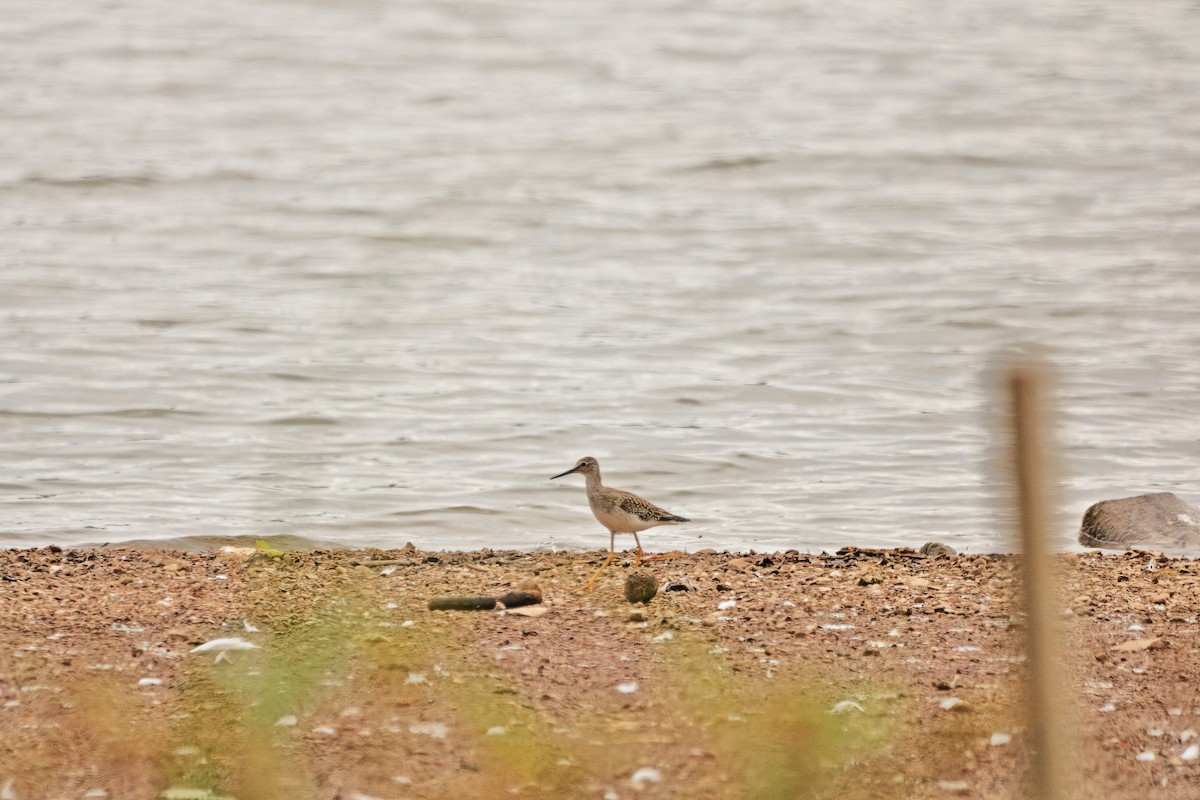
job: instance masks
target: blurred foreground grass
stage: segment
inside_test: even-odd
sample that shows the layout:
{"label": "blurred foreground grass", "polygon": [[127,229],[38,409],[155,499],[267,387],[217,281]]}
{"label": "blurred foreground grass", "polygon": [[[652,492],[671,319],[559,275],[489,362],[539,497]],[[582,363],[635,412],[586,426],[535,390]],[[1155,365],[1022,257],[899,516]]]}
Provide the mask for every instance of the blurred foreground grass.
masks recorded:
{"label": "blurred foreground grass", "polygon": [[[903,707],[893,707],[889,715],[829,712],[848,693],[832,691],[821,675],[738,673],[707,640],[683,635],[664,643],[652,677],[669,731],[617,721],[588,702],[565,703],[552,716],[528,690],[481,664],[472,669],[444,670],[452,651],[469,645],[469,625],[432,631],[381,622],[377,602],[357,592],[298,599],[272,621],[273,631],[254,635],[262,649],[234,652],[218,663],[205,653],[188,656],[167,728],[127,712],[138,702],[114,683],[87,686],[87,720],[96,740],[108,742],[122,771],[141,771],[157,796],[180,799],[229,797],[246,800],[340,796],[373,797],[377,794],[328,794],[338,770],[371,772],[379,783],[431,758],[422,736],[381,738],[378,730],[359,731],[359,741],[335,751],[315,721],[333,718],[357,726],[362,707],[345,708],[347,695],[370,709],[369,722],[390,734],[428,732],[435,738],[453,736],[458,766],[417,786],[394,783],[387,797],[461,798],[512,795],[533,798],[623,796],[640,788],[653,797],[659,775],[647,772],[642,787],[625,782],[616,793],[612,775],[635,776],[644,749],[665,744],[686,760],[703,764],[692,772],[664,763],[660,774],[695,779],[696,795],[764,799],[880,796],[877,782],[857,793],[851,775],[902,738]],[[887,693],[887,687],[863,686],[857,697]],[[437,718],[443,730],[420,721]]]}

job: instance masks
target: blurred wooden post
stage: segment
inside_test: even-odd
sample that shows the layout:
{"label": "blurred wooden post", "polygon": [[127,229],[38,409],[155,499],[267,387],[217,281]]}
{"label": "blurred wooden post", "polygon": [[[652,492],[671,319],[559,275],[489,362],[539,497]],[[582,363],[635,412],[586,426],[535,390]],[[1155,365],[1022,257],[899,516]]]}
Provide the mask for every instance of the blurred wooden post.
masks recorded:
{"label": "blurred wooden post", "polygon": [[1064,665],[1058,643],[1060,632],[1057,620],[1060,606],[1052,543],[1050,490],[1053,485],[1047,458],[1045,370],[1035,364],[1026,364],[1010,369],[1007,382],[1010,396],[1014,443],[1014,466],[1022,556],[1024,605],[1027,615],[1025,644],[1028,670],[1027,703],[1027,728],[1031,753],[1030,796],[1036,800],[1063,800],[1077,783],[1073,773],[1069,730],[1066,724],[1066,711],[1071,696],[1065,692],[1062,680]]}

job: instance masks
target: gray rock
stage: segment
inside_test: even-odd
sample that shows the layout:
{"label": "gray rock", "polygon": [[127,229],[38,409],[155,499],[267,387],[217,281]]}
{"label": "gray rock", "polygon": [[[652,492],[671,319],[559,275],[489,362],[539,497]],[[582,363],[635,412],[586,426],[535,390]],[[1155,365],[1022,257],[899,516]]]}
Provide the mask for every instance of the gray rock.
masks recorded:
{"label": "gray rock", "polygon": [[919,552],[931,558],[948,557],[952,557],[956,555],[956,551],[948,545],[936,542],[927,542],[920,548]]}
{"label": "gray rock", "polygon": [[1200,546],[1200,510],[1171,493],[1158,493],[1098,502],[1086,510],[1082,521],[1079,541],[1083,546],[1122,549],[1134,546],[1162,548]]}

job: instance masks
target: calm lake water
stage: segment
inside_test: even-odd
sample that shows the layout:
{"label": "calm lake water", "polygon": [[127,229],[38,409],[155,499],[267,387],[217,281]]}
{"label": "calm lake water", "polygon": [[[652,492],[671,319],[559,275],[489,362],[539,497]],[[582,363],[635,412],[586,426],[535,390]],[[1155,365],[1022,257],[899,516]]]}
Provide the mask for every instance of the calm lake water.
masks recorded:
{"label": "calm lake water", "polygon": [[1163,489],[1200,501],[1200,3],[909,3],[637,2],[116,2],[0,3],[0,502],[0,546],[277,536],[353,546],[572,548],[608,546],[576,477],[547,481],[586,454],[599,458],[608,484],[635,491],[696,523],[645,534],[650,549],[915,546],[934,538],[971,551],[1009,550],[1001,410],[991,375],[999,356],[1036,349],[1057,367],[1063,546],[1072,542],[1083,510],[1095,500]]}

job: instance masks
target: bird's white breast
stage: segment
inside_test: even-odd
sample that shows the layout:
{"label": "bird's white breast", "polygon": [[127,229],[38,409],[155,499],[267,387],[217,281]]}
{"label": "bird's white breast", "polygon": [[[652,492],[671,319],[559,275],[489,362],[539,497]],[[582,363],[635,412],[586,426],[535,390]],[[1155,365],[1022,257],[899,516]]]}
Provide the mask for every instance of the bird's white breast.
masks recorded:
{"label": "bird's white breast", "polygon": [[660,523],[648,522],[617,507],[604,508],[598,504],[592,504],[592,511],[599,522],[605,527],[611,531],[619,533],[631,533],[645,530]]}

